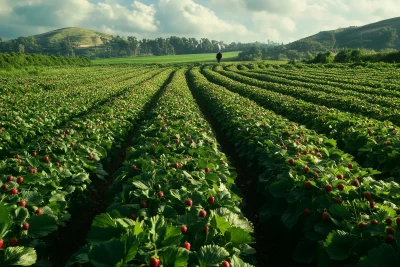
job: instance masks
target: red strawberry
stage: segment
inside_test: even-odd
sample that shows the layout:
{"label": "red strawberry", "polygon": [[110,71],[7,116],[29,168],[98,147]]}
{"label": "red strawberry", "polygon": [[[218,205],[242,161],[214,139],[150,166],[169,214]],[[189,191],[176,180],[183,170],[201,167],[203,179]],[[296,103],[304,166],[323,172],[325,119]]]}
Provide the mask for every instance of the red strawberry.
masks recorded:
{"label": "red strawberry", "polygon": [[369,192],[364,192],[364,197],[368,200],[372,199],[371,198],[371,193]]}
{"label": "red strawberry", "polygon": [[181,228],[180,226],[182,234],[186,234],[188,230],[188,229],[186,225],[182,225]]}
{"label": "red strawberry", "polygon": [[325,186],[325,191],[328,192],[332,191],[332,186],[328,184],[328,185]]}
{"label": "red strawberry", "polygon": [[344,185],[342,184],[338,184],[338,188],[341,192],[344,188]]}
{"label": "red strawberry", "polygon": [[316,172],[314,175],[314,179],[317,179],[319,176]]}
{"label": "red strawberry", "polygon": [[370,224],[373,225],[377,225],[378,223],[379,222],[375,219],[373,220],[371,220]]}
{"label": "red strawberry", "polygon": [[367,224],[365,222],[361,222],[360,221],[359,226],[360,229],[366,226]]}
{"label": "red strawberry", "polygon": [[3,184],[1,187],[2,190],[7,190],[9,186],[7,184]]}
{"label": "red strawberry", "polygon": [[10,190],[10,194],[15,195],[19,192],[18,191],[16,188],[14,188]]}
{"label": "red strawberry", "polygon": [[330,217],[328,213],[327,212],[323,212],[322,217],[323,220],[328,220]]}
{"label": "red strawberry", "polygon": [[15,247],[18,243],[18,239],[16,238],[11,238],[10,241],[10,245],[11,247]]}
{"label": "red strawberry", "polygon": [[191,199],[187,199],[185,203],[186,203],[187,206],[191,207],[193,205],[193,201]]}
{"label": "red strawberry", "polygon": [[43,213],[41,209],[37,209],[36,212],[37,215],[42,215]]}
{"label": "red strawberry", "polygon": [[222,264],[223,267],[230,267],[230,263],[227,261],[223,261]]}
{"label": "red strawberry", "polygon": [[135,221],[136,221],[137,218],[136,214],[132,214],[129,218]]}
{"label": "red strawberry", "polygon": [[25,200],[21,200],[19,203],[21,207],[25,207],[26,205],[26,201]]}
{"label": "red strawberry", "polygon": [[207,213],[205,210],[200,210],[199,215],[199,216],[203,218],[206,217]]}
{"label": "red strawberry", "polygon": [[386,220],[386,224],[389,226],[391,226],[393,222],[394,221],[390,218],[387,218]]}
{"label": "red strawberry", "polygon": [[394,241],[394,237],[391,235],[387,235],[386,237],[386,241],[385,239],[386,243],[390,243]]}
{"label": "red strawberry", "polygon": [[150,267],[158,267],[160,264],[160,260],[155,258],[151,258],[150,261]]}
{"label": "red strawberry", "polygon": [[132,168],[133,170],[137,170],[137,166],[135,165],[133,165]]}
{"label": "red strawberry", "polygon": [[205,226],[204,229],[204,230],[207,234],[209,231],[209,226]]}
{"label": "red strawberry", "polygon": [[13,181],[13,176],[8,176],[7,179],[8,183],[9,182]]}
{"label": "red strawberry", "polygon": [[335,201],[335,203],[340,205],[341,203],[342,205],[343,200],[339,198],[336,198]]}
{"label": "red strawberry", "polygon": [[352,185],[356,187],[359,187],[359,183],[358,179],[356,179],[352,181]]}
{"label": "red strawberry", "polygon": [[290,165],[294,165],[295,161],[293,158],[290,158],[288,162],[289,162]]}
{"label": "red strawberry", "polygon": [[32,156],[35,157],[37,156],[37,152],[32,152]]}
{"label": "red strawberry", "polygon": [[307,167],[305,167],[304,172],[307,173],[311,170],[310,169],[307,165]]}
{"label": "red strawberry", "polygon": [[348,166],[349,169],[352,169],[353,168],[353,164],[349,163]]}
{"label": "red strawberry", "polygon": [[311,188],[311,182],[307,181],[305,183],[305,188],[307,189]]}
{"label": "red strawberry", "polygon": [[186,242],[183,244],[183,247],[189,251],[190,251],[191,246],[190,243]]}
{"label": "red strawberry", "polygon": [[375,202],[374,201],[370,201],[369,204],[370,204],[370,208],[374,208],[375,206]]}
{"label": "red strawberry", "polygon": [[20,184],[23,182],[23,177],[21,176],[20,175],[17,179],[17,183]]}
{"label": "red strawberry", "polygon": [[343,180],[343,175],[342,174],[338,174],[337,177],[337,179]]}
{"label": "red strawberry", "polygon": [[214,196],[210,196],[208,199],[208,203],[213,204],[214,204],[215,200],[215,197]]}
{"label": "red strawberry", "polygon": [[210,172],[210,169],[209,168],[205,168],[205,172],[208,173]]}
{"label": "red strawberry", "polygon": [[177,163],[176,163],[172,166],[176,169],[180,168],[179,167],[179,164]]}
{"label": "red strawberry", "polygon": [[23,227],[24,230],[28,230],[29,228],[29,223],[28,222],[24,222],[22,227]]}
{"label": "red strawberry", "polygon": [[304,211],[304,215],[307,216],[308,216],[312,213],[311,212],[309,209],[305,209]]}
{"label": "red strawberry", "polygon": [[1,238],[0,241],[0,250],[3,246],[4,242]]}
{"label": "red strawberry", "polygon": [[161,191],[157,193],[159,199],[160,198],[161,199],[164,195],[165,194]]}
{"label": "red strawberry", "polygon": [[92,153],[89,154],[89,159],[93,159],[93,157],[94,157]]}
{"label": "red strawberry", "polygon": [[387,233],[387,234],[392,235],[394,235],[395,231],[393,228],[390,227],[386,229]]}
{"label": "red strawberry", "polygon": [[142,208],[146,208],[147,204],[145,201],[142,201],[140,204],[141,209]]}

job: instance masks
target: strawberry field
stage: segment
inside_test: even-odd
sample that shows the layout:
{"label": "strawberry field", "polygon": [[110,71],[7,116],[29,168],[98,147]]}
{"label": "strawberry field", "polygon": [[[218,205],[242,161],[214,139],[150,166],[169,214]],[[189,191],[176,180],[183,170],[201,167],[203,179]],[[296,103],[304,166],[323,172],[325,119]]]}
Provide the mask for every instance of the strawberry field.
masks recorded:
{"label": "strawberry field", "polygon": [[0,266],[149,266],[153,267],[216,266],[297,266],[348,267],[397,266],[400,259],[400,94],[400,75],[397,69],[388,65],[357,67],[347,65],[325,66],[303,66],[256,64],[196,64],[150,65],[53,68],[47,75],[0,78]]}

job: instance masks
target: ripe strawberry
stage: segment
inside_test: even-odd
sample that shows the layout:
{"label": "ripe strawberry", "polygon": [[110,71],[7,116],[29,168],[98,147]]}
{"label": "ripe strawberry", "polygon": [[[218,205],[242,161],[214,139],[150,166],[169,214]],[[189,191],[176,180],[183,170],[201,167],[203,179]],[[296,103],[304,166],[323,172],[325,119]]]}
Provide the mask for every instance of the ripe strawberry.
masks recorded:
{"label": "ripe strawberry", "polygon": [[179,164],[177,163],[176,163],[172,166],[176,169],[180,168],[179,167]]}
{"label": "ripe strawberry", "polygon": [[343,175],[342,174],[338,174],[337,177],[338,179],[343,180]]}
{"label": "ripe strawberry", "polygon": [[369,204],[370,204],[370,208],[374,208],[375,206],[375,202],[374,201],[370,201]]}
{"label": "ripe strawberry", "polygon": [[330,216],[329,215],[327,212],[323,212],[322,217],[323,220],[328,220]]}
{"label": "ripe strawberry", "polygon": [[165,194],[161,191],[157,193],[159,199],[160,198],[161,199],[164,195]]}
{"label": "ripe strawberry", "polygon": [[371,220],[370,224],[373,225],[377,225],[378,223],[379,222],[375,219],[373,220]]}
{"label": "ripe strawberry", "polygon": [[209,226],[205,226],[204,229],[204,230],[207,234],[209,231]]}
{"label": "ripe strawberry", "polygon": [[177,139],[175,140],[176,144],[179,144],[181,142],[179,141],[181,140]]}
{"label": "ripe strawberry", "polygon": [[390,243],[394,241],[394,237],[391,235],[387,235],[386,237],[386,241],[385,239],[386,243]]}
{"label": "ripe strawberry", "polygon": [[18,239],[16,238],[11,238],[10,241],[10,245],[11,247],[15,247],[18,243]]}
{"label": "ripe strawberry", "polygon": [[367,225],[365,222],[360,222],[359,225],[360,230],[361,229]]}
{"label": "ripe strawberry", "polygon": [[187,249],[189,252],[191,247],[190,243],[186,242],[183,244],[183,248]]}
{"label": "ripe strawberry", "polygon": [[344,188],[344,185],[342,184],[338,184],[338,188],[341,192]]}
{"label": "ripe strawberry", "polygon": [[60,165],[60,163],[58,162],[56,162],[56,166],[59,167]]}
{"label": "ripe strawberry", "polygon": [[293,158],[290,158],[288,162],[289,162],[290,165],[294,165],[295,161]]}
{"label": "ripe strawberry", "polygon": [[48,156],[45,156],[44,159],[46,162],[49,162],[50,160]]}
{"label": "ripe strawberry", "polygon": [[18,191],[16,188],[14,188],[10,190],[10,194],[15,195],[19,192]]}
{"label": "ripe strawberry", "polygon": [[393,221],[391,218],[388,218],[385,220],[387,225],[390,226],[392,225]]}
{"label": "ripe strawberry", "polygon": [[369,192],[364,192],[364,197],[368,200],[372,199],[371,198],[371,193]]}
{"label": "ripe strawberry", "polygon": [[392,235],[394,235],[395,231],[392,227],[390,227],[386,229],[387,233],[387,234]]}
{"label": "ripe strawberry", "polygon": [[32,156],[35,157],[37,156],[37,152],[33,151],[35,152],[32,152]]}
{"label": "ripe strawberry", "polygon": [[353,168],[353,164],[349,163],[348,166],[349,169],[352,169]]}
{"label": "ripe strawberry", "polygon": [[205,168],[205,172],[208,173],[210,172],[210,169],[209,168]]}
{"label": "ripe strawberry", "polygon": [[183,225],[180,227],[182,234],[186,234],[188,230],[188,229],[186,225]]}
{"label": "ripe strawberry", "polygon": [[207,213],[205,210],[200,210],[199,215],[199,216],[203,218],[206,217]]}
{"label": "ripe strawberry", "polygon": [[219,161],[222,163],[220,164],[225,164],[225,161],[223,160]]}
{"label": "ripe strawberry", "polygon": [[7,184],[3,184],[1,187],[2,190],[7,190],[9,186]]}
{"label": "ripe strawberry", "polygon": [[396,218],[396,224],[399,225],[400,225],[400,218]]}
{"label": "ripe strawberry", "polygon": [[215,197],[214,196],[210,196],[208,199],[208,203],[210,204],[214,204],[215,200]]}
{"label": "ripe strawberry", "polygon": [[28,230],[29,228],[29,223],[28,222],[24,222],[22,227],[23,227],[24,230]]}
{"label": "ripe strawberry", "polygon": [[160,264],[160,260],[155,258],[151,258],[150,261],[150,267],[158,267]]}
{"label": "ripe strawberry", "polygon": [[92,160],[94,156],[93,155],[91,152],[89,155],[89,159]]}
{"label": "ripe strawberry", "polygon": [[311,170],[310,169],[307,165],[307,167],[305,167],[304,172],[307,173]]}
{"label": "ripe strawberry", "polygon": [[142,201],[140,204],[141,209],[142,208],[146,208],[147,204],[145,201]]}
{"label": "ripe strawberry", "polygon": [[37,215],[42,215],[43,213],[41,209],[37,209],[36,212]]}
{"label": "ripe strawberry", "polygon": [[133,165],[132,168],[133,170],[137,170],[137,166],[135,165]]}
{"label": "ripe strawberry", "polygon": [[352,185],[356,187],[359,187],[359,183],[358,179],[356,179],[352,181]]}
{"label": "ripe strawberry", "polygon": [[137,217],[135,214],[132,214],[132,216],[131,214],[129,218],[135,221],[136,221]]}
{"label": "ripe strawberry", "polygon": [[222,267],[230,267],[230,263],[227,261],[223,261],[222,263]]}
{"label": "ripe strawberry", "polygon": [[311,212],[309,209],[305,209],[304,211],[304,215],[307,216],[308,216],[312,213]]}
{"label": "ripe strawberry", "polygon": [[21,200],[19,203],[19,204],[21,207],[25,207],[26,205],[26,201],[25,200]]}
{"label": "ripe strawberry", "polygon": [[8,176],[7,179],[8,183],[9,182],[13,181],[13,176]]}
{"label": "ripe strawberry", "polygon": [[186,203],[187,206],[191,207],[193,205],[193,201],[191,199],[187,199],[185,203]]}
{"label": "ripe strawberry", "polygon": [[325,191],[328,192],[332,191],[332,186],[329,184],[325,186]]}
{"label": "ripe strawberry", "polygon": [[342,199],[338,198],[336,198],[335,201],[335,203],[341,205],[343,201]]}
{"label": "ripe strawberry", "polygon": [[17,179],[17,183],[20,184],[23,182],[23,177],[19,176]]}
{"label": "ripe strawberry", "polygon": [[315,178],[313,179],[317,179],[319,176],[316,172],[313,177]]}
{"label": "ripe strawberry", "polygon": [[0,241],[0,250],[3,246],[4,242],[1,238]]}

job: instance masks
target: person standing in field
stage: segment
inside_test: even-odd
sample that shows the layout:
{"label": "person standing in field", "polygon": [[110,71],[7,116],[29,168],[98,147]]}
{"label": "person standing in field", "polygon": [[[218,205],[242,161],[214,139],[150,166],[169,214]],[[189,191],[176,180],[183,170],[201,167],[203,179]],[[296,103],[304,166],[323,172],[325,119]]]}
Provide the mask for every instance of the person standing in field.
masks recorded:
{"label": "person standing in field", "polygon": [[220,52],[218,52],[216,56],[218,62],[219,64],[222,58],[222,53]]}

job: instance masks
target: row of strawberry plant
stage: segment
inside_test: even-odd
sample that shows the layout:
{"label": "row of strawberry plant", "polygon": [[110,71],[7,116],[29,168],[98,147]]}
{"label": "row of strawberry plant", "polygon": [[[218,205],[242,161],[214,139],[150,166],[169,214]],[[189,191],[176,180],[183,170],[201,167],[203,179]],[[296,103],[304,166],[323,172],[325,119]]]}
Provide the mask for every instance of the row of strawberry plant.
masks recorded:
{"label": "row of strawberry plant", "polygon": [[239,71],[235,72],[246,77],[270,83],[276,83],[285,85],[290,86],[296,88],[301,88],[308,91],[311,90],[318,92],[329,94],[334,94],[338,96],[344,96],[347,98],[354,98],[359,99],[364,102],[378,104],[388,108],[399,108],[400,106],[398,102],[396,97],[400,96],[400,92],[385,90],[369,88],[365,88],[361,89],[354,86],[349,86],[343,90],[335,86],[325,85],[321,83],[317,83],[306,82],[279,77],[267,73],[263,73],[243,71]]}
{"label": "row of strawberry plant", "polygon": [[[352,86],[357,86],[362,90],[366,87],[375,88],[375,90],[381,90],[387,93],[390,92],[398,93],[397,89],[399,85],[397,81],[392,77],[388,77],[382,73],[379,72],[375,73],[368,70],[351,74],[351,76],[347,77],[343,77],[343,72],[326,73],[325,71],[323,72],[317,73],[313,70],[303,69],[289,69],[291,70],[277,69],[270,68],[262,70],[264,72],[282,77],[289,79],[298,80],[308,82],[321,83],[339,87],[344,89],[347,88],[352,89]],[[259,68],[256,72],[261,72]]]}
{"label": "row of strawberry plant", "polygon": [[[138,72],[134,77],[118,82],[107,84],[100,81],[93,85],[93,87],[88,87],[83,90],[75,88],[66,93],[55,92],[50,95],[48,93],[40,94],[35,102],[26,103],[31,96],[22,96],[18,101],[21,108],[18,112],[8,110],[3,112],[0,116],[3,119],[1,123],[0,144],[0,155],[7,156],[16,149],[23,147],[27,141],[29,144],[31,138],[51,132],[57,126],[62,125],[72,118],[80,117],[92,109],[127,91],[127,86],[133,83],[139,83],[147,79],[156,74],[159,70],[144,73]],[[7,106],[1,109],[6,110]]]}
{"label": "row of strawberry plant", "polygon": [[[105,213],[96,217],[87,238],[88,244],[70,258],[68,266],[74,263],[90,263],[95,266],[113,266],[131,264],[135,266],[220,266],[253,266],[243,261],[250,260],[254,251],[248,244],[252,241],[251,234],[253,228],[243,215],[238,207],[241,201],[238,195],[233,192],[234,180],[236,175],[229,165],[225,155],[219,149],[210,126],[203,117],[187,86],[183,69],[177,71],[148,120],[142,124],[139,133],[133,138],[133,145],[127,154],[125,166],[118,171],[113,186],[114,200]],[[107,258],[103,255],[115,255],[111,258]]]}
{"label": "row of strawberry plant", "polygon": [[96,175],[100,178],[108,174],[102,170],[101,162],[114,147],[119,145],[133,126],[133,121],[141,115],[145,107],[160,89],[160,87],[170,75],[171,70],[166,70],[153,78],[141,84],[132,86],[130,91],[98,109],[96,114],[89,115],[85,118],[77,118],[71,121],[65,126],[31,143],[31,147],[39,146],[34,152],[30,153],[21,150],[15,158],[0,161],[2,172],[0,179],[1,196],[0,211],[0,265],[5,266],[16,264],[26,266],[34,264],[37,259],[35,248],[39,248],[44,243],[37,238],[45,236],[63,226],[70,217],[67,209],[72,197],[82,196],[82,192]]}
{"label": "row of strawberry plant", "polygon": [[365,167],[373,167],[386,174],[400,178],[400,169],[397,164],[400,159],[400,153],[397,153],[397,148],[400,147],[399,128],[388,122],[383,122],[361,116],[343,112],[336,109],[317,105],[271,91],[269,91],[235,81],[215,72],[204,69],[203,74],[211,81],[227,88],[232,91],[240,94],[253,100],[264,107],[284,116],[291,120],[295,121],[337,140],[340,148],[356,157],[358,162]]}
{"label": "row of strawberry plant", "polygon": [[[360,85],[353,82],[352,84],[344,82],[333,82],[327,79],[320,77],[316,77],[302,76],[296,73],[280,73],[272,72],[264,70],[257,70],[249,72],[253,74],[257,74],[254,78],[258,78],[262,80],[269,81],[274,81],[280,83],[288,84],[296,86],[300,86],[308,88],[315,88],[315,84],[320,86],[319,90],[321,90],[329,92],[329,89],[335,89],[341,92],[348,92],[354,96],[362,95],[361,93],[367,94],[371,94],[382,95],[389,97],[400,97],[400,91],[393,90],[380,87],[377,88]],[[326,88],[325,90],[322,88]],[[339,90],[341,89],[345,91]]]}
{"label": "row of strawberry plant", "polygon": [[400,201],[398,197],[400,185],[392,180],[377,181],[370,177],[369,171],[360,167],[351,156],[336,148],[334,143],[329,139],[261,107],[251,100],[231,92],[223,87],[208,82],[198,69],[192,69],[189,74],[193,91],[202,101],[206,101],[210,112],[219,123],[226,133],[227,138],[236,146],[238,153],[250,163],[256,163],[261,174],[259,180],[259,197],[265,204],[260,211],[260,220],[269,220],[274,217],[280,217],[282,224],[288,229],[304,229],[291,234],[299,234],[297,247],[293,254],[294,260],[305,263],[310,263],[315,259],[320,266],[341,266],[347,264],[358,264],[358,266],[372,266],[381,259],[380,253],[386,253],[385,266],[396,266],[399,259],[399,248],[400,232],[396,225],[400,225],[399,210]]}
{"label": "row of strawberry plant", "polygon": [[357,113],[380,120],[389,120],[397,125],[400,124],[400,114],[396,108],[390,108],[386,106],[370,103],[364,100],[344,95],[338,95],[334,93],[319,92],[319,91],[281,84],[262,81],[244,76],[234,72],[222,70],[218,72],[225,76],[240,82],[255,86],[272,91],[295,97],[303,100],[312,102],[319,105],[336,108],[343,111],[348,111],[353,113]]}

